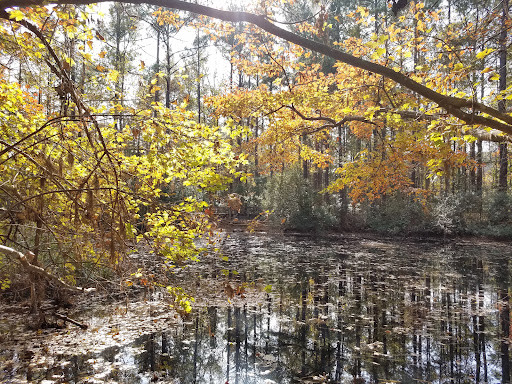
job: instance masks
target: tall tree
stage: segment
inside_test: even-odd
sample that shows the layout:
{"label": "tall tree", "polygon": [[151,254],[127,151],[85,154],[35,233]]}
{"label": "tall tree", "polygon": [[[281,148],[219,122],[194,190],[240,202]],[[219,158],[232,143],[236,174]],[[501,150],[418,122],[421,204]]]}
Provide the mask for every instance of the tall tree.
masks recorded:
{"label": "tall tree", "polygon": [[106,41],[109,42],[106,49],[109,62],[113,69],[110,78],[114,84],[114,89],[113,102],[120,107],[120,116],[116,118],[119,130],[123,128],[122,111],[125,105],[127,86],[127,76],[132,67],[132,60],[135,54],[135,47],[134,43],[137,35],[137,16],[135,7],[127,4],[119,3],[115,3],[110,6],[109,11],[110,17],[108,23],[103,26]]}
{"label": "tall tree", "polygon": [[[502,0],[502,6],[501,27],[498,46],[499,46],[499,83],[498,87],[499,92],[505,92],[507,88],[507,50],[508,46],[507,37],[507,32],[510,25],[509,8],[509,0]],[[508,181],[508,147],[506,142],[499,144],[499,178],[498,183],[500,191],[507,191]],[[498,110],[502,113],[506,113],[505,97],[498,101]]]}

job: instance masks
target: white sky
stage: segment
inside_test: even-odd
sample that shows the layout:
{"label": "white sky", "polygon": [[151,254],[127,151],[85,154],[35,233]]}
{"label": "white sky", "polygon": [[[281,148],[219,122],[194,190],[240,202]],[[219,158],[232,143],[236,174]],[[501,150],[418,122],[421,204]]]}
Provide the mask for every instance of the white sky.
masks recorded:
{"label": "white sky", "polygon": [[[229,72],[230,66],[228,60],[223,57],[219,50],[210,43],[209,47],[205,48],[205,52],[201,55],[208,57],[208,64],[204,67],[206,68],[203,80],[209,85],[213,87],[219,87],[227,82],[229,78]],[[148,27],[143,21],[139,25],[139,31],[137,39],[134,43],[138,56],[135,60],[136,65],[144,60],[146,67],[151,67],[156,61],[157,52],[156,45],[156,36],[148,31]],[[172,60],[175,62],[179,61],[177,67],[182,67],[186,64],[180,60],[181,54],[187,52],[187,50],[195,47],[194,42],[196,35],[195,29],[190,28],[183,28],[172,40],[172,51],[174,54]],[[206,5],[221,9],[229,9],[230,5],[234,3],[232,0],[228,1],[216,0],[207,0],[200,3]],[[101,3],[94,8],[97,10],[97,18],[100,18],[100,13],[104,14],[103,20],[109,16],[108,10],[112,3]],[[160,59],[161,63],[165,63],[165,47],[161,44],[160,51]],[[250,0],[239,0],[235,3],[238,7],[242,3],[249,4]]]}

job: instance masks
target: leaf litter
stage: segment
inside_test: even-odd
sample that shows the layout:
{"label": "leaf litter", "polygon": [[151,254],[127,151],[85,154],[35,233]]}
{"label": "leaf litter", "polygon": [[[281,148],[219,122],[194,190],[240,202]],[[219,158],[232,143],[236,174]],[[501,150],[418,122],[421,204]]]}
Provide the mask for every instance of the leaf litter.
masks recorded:
{"label": "leaf litter", "polygon": [[[224,240],[223,255],[207,255],[201,263],[193,264],[173,279],[197,299],[192,313],[182,317],[172,310],[164,295],[157,290],[144,298],[138,297],[102,304],[99,297],[77,304],[70,315],[89,326],[87,330],[70,327],[64,329],[28,330],[23,326],[26,314],[16,306],[4,305],[0,314],[1,382],[80,383],[111,382],[136,383],[163,382],[227,382],[231,380],[254,382],[351,382],[356,378],[371,382],[392,382],[429,377],[443,382],[449,379],[443,375],[452,360],[457,368],[451,375],[461,378],[474,373],[476,365],[490,377],[499,365],[493,345],[500,342],[496,293],[500,288],[496,277],[508,262],[503,255],[512,250],[508,245],[467,241],[444,243],[390,240],[348,236],[324,238],[300,238],[239,233]],[[475,346],[474,340],[487,344],[487,350]],[[464,357],[449,355],[453,347]]]}

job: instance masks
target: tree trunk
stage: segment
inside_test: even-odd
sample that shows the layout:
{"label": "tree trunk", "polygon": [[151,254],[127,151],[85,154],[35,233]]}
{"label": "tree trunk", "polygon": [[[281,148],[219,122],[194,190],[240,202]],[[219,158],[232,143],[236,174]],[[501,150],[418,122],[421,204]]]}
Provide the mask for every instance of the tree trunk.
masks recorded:
{"label": "tree trunk", "polygon": [[165,39],[166,51],[166,104],[166,108],[170,108],[170,89],[171,81],[170,77],[171,75],[170,70],[171,72],[170,58],[171,54],[170,53],[170,34],[167,28],[166,33]]}
{"label": "tree trunk", "polygon": [[259,171],[258,169],[259,165],[258,148],[258,144],[257,140],[259,135],[259,118],[255,118],[254,121],[254,137],[255,141],[254,148],[254,173],[255,177],[259,177]]}
{"label": "tree trunk", "polygon": [[156,72],[157,76],[156,77],[157,81],[156,85],[157,87],[154,96],[154,100],[155,102],[159,102],[160,97],[160,93],[158,89],[159,82],[159,78],[158,74],[160,71],[160,29],[157,29],[157,37],[156,58]]}
{"label": "tree trunk", "polygon": [[[476,169],[478,166],[477,164],[476,166],[472,166],[470,170],[470,187],[472,192],[476,191]],[[476,163],[476,142],[472,141],[470,145],[470,159],[474,162]]]}
{"label": "tree trunk", "polygon": [[[499,73],[500,77],[499,82],[499,91],[504,91],[507,87],[507,25],[509,2],[508,0],[503,0],[503,8],[501,22],[501,31],[499,39]],[[499,170],[498,191],[507,192],[508,164],[508,153],[507,142],[499,143]],[[499,112],[506,113],[506,109],[505,100],[503,99],[498,102],[498,108]]]}
{"label": "tree trunk", "polygon": [[[303,178],[304,180],[308,180],[309,178],[309,169],[308,160],[304,159],[302,161],[303,174]],[[302,144],[305,145],[306,145],[306,139],[307,137],[304,133],[302,136]]]}
{"label": "tree trunk", "polygon": [[483,142],[482,140],[478,140],[477,143],[477,147],[476,160],[477,164],[476,185],[476,190],[479,195],[483,194],[482,193],[483,179]]}
{"label": "tree trunk", "polygon": [[197,82],[197,99],[198,119],[198,123],[201,123],[201,80],[200,59],[200,40],[199,29],[197,29]]}
{"label": "tree trunk", "polygon": [[[343,165],[346,148],[346,138],[347,130],[345,125],[343,126],[339,125],[338,128],[338,166],[340,169]],[[340,224],[341,228],[345,228],[347,223],[348,205],[347,187],[345,186],[339,192],[340,201],[341,205],[340,216]]]}

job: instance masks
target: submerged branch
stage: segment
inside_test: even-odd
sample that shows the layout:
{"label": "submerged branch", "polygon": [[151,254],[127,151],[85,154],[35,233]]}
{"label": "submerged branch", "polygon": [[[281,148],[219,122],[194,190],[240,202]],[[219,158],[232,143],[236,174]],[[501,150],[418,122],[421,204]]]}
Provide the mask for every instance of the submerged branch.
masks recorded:
{"label": "submerged branch", "polygon": [[86,324],[81,323],[65,315],[58,313],[54,313],[53,315],[57,318],[66,322],[68,322],[77,326],[84,330],[88,329],[88,325]]}

